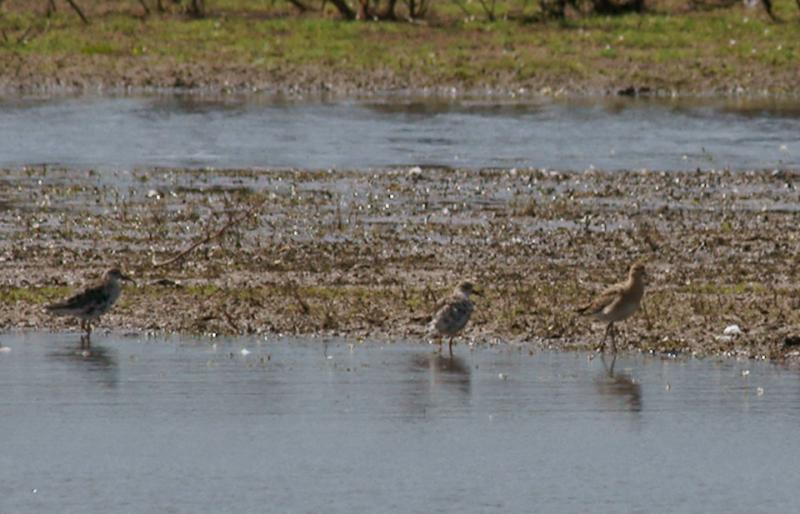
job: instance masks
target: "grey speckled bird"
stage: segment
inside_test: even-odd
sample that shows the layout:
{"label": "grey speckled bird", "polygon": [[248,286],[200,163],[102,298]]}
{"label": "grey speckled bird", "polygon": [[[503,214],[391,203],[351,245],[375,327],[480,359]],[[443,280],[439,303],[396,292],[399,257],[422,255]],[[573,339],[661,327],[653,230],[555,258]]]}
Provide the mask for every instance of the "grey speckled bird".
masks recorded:
{"label": "grey speckled bird", "polygon": [[457,335],[467,324],[474,309],[474,303],[469,299],[470,294],[474,294],[482,296],[481,292],[475,289],[474,285],[470,281],[466,281],[459,284],[450,296],[441,301],[437,306],[431,322],[430,329],[437,337],[449,337],[449,351],[452,356],[452,347],[453,337]]}
{"label": "grey speckled bird", "polygon": [[591,316],[600,321],[608,323],[601,345],[604,351],[607,337],[611,335],[612,351],[616,352],[614,323],[625,320],[639,309],[644,294],[645,282],[645,268],[643,263],[637,262],[631,266],[627,279],[623,282],[614,285],[605,290],[592,301],[576,309],[578,313]]}
{"label": "grey speckled bird", "polygon": [[135,282],[131,278],[122,273],[117,267],[106,272],[103,278],[100,282],[88,287],[81,292],[61,302],[55,303],[47,306],[46,310],[55,316],[70,316],[79,318],[81,322],[81,329],[86,331],[85,337],[88,345],[92,329],[91,323],[110,310],[121,294],[122,286],[121,281]]}

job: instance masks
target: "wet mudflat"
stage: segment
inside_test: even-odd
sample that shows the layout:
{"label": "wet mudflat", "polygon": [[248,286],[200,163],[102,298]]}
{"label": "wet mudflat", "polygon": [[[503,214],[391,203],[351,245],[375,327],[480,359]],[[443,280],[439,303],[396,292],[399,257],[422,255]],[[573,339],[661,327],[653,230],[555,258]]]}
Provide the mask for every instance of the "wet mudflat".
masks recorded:
{"label": "wet mudflat", "polygon": [[796,100],[754,99],[686,99],[658,100],[598,99],[546,100],[511,103],[481,100],[456,102],[432,98],[389,98],[384,101],[291,102],[266,96],[155,95],[132,97],[91,97],[36,99],[7,99],[0,101],[0,167],[44,163],[83,167],[109,168],[145,166],[210,167],[276,167],[360,169],[410,165],[430,165],[460,167],[543,167],[578,171],[591,167],[608,170],[623,169],[693,170],[699,167],[747,169],[800,167],[800,103]]}
{"label": "wet mudflat", "polygon": [[547,511],[570,512],[793,512],[800,507],[798,459],[800,450],[792,435],[800,418],[800,378],[797,368],[749,360],[719,359],[668,359],[624,353],[615,363],[582,353],[529,352],[528,346],[459,346],[452,361],[421,345],[255,339],[146,339],[97,333],[91,354],[81,354],[74,334],[4,334],[2,342],[12,350],[0,354],[0,413],[4,446],[0,458],[0,502],[6,512],[340,512]]}
{"label": "wet mudflat", "polygon": [[[650,275],[643,311],[624,323],[621,347],[698,355],[733,354],[777,358],[800,358],[800,287],[797,171],[732,172],[713,170],[694,172],[566,172],[536,169],[489,170],[412,168],[375,172],[351,171],[152,169],[102,172],[36,166],[1,170],[3,245],[0,249],[0,325],[28,329],[75,329],[76,323],[47,315],[42,306],[66,296],[116,262],[137,278],[99,326],[115,329],[188,334],[292,334],[425,340],[426,316],[459,279],[471,275],[485,291],[463,337],[477,341],[526,341],[547,348],[589,347],[599,342],[602,329],[575,315],[574,308],[607,285],[621,279],[634,259],[646,259]],[[203,241],[233,219],[243,220],[218,239]],[[194,246],[196,250],[169,265],[156,267]],[[723,333],[736,324],[738,336]]]}

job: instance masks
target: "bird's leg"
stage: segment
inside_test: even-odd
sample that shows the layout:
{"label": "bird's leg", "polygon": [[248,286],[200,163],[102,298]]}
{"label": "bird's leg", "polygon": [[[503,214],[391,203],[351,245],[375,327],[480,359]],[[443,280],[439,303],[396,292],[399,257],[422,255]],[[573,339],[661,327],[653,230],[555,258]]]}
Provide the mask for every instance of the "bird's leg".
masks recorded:
{"label": "bird's leg", "polygon": [[451,358],[453,355],[452,345],[453,343],[453,339],[451,336],[449,339],[449,354]]}
{"label": "bird's leg", "polygon": [[605,356],[604,352],[600,357],[606,371],[609,377],[613,378],[614,374],[614,369],[617,356],[615,352],[612,354],[610,366],[606,363]]}
{"label": "bird's leg", "polygon": [[609,323],[606,328],[603,338],[600,345],[600,351],[604,353],[605,349],[606,341],[608,337],[613,324],[614,323]]}
{"label": "bird's leg", "polygon": [[81,349],[83,349],[85,344],[85,332],[86,330],[85,325],[86,321],[82,319],[80,321],[80,328],[81,332],[80,341]]}
{"label": "bird's leg", "polygon": [[87,347],[90,347],[91,343],[90,339],[92,330],[91,321],[87,320],[86,323],[86,343]]}
{"label": "bird's leg", "polygon": [[616,335],[616,329],[613,325],[613,321],[610,325],[609,323],[609,328],[611,331],[611,339],[612,351],[615,356],[617,351],[615,339]]}

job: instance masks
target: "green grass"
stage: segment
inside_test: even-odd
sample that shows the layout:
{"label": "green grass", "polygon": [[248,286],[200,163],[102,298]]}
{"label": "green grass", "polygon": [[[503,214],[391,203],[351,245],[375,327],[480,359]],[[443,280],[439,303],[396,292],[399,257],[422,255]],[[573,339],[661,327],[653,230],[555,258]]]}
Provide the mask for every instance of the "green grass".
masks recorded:
{"label": "green grass", "polygon": [[10,305],[18,303],[37,304],[45,304],[65,297],[71,290],[66,287],[56,287],[47,286],[43,287],[4,287],[0,288],[0,304]]}
{"label": "green grass", "polygon": [[800,18],[793,0],[778,1],[775,9],[787,22],[771,23],[762,12],[735,8],[677,15],[655,12],[614,17],[589,16],[560,22],[466,21],[446,4],[438,4],[435,21],[428,25],[402,23],[344,22],[328,16],[254,16],[255,2],[230,0],[208,3],[213,9],[209,18],[196,20],[174,15],[139,18],[124,12],[90,15],[92,23],[86,27],[70,12],[63,9],[48,19],[30,10],[6,8],[0,22],[7,41],[0,40],[0,60],[12,54],[36,62],[43,73],[57,74],[62,59],[89,57],[101,76],[129,64],[153,67],[175,63],[204,64],[223,69],[246,69],[268,80],[275,69],[283,69],[290,78],[293,70],[316,69],[320,78],[330,73],[356,81],[385,71],[418,85],[459,84],[469,87],[537,80],[558,85],[567,78],[586,82],[602,78],[613,83],[635,80],[668,86],[711,80],[723,84],[746,81],[748,75],[767,84],[783,73],[795,76],[800,57]]}

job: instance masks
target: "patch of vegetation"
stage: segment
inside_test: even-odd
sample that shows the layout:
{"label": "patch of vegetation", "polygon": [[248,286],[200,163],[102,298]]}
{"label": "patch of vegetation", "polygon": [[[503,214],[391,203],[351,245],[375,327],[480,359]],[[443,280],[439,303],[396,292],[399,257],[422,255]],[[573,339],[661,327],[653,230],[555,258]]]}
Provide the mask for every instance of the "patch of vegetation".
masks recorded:
{"label": "patch of vegetation", "polygon": [[[177,13],[143,16],[134,3],[114,9],[108,1],[83,2],[91,22],[87,26],[65,8],[47,16],[29,3],[7,2],[0,17],[0,54],[29,62],[35,74],[64,77],[72,73],[82,80],[185,87],[232,84],[244,86],[281,82],[327,83],[327,87],[356,84],[382,86],[387,79],[409,87],[456,85],[468,88],[490,86],[512,89],[517,86],[560,88],[571,81],[597,88],[628,86],[685,90],[730,89],[740,85],[781,90],[793,90],[800,47],[800,22],[774,23],[762,12],[737,7],[695,12],[665,12],[662,7],[618,16],[580,16],[558,21],[533,21],[535,14],[502,2],[494,22],[467,14],[449,4],[435,4],[428,23],[347,23],[323,13],[290,18],[286,5],[240,0],[208,2],[206,17],[199,19]],[[775,12],[786,18],[800,16],[793,0],[776,1]],[[148,74],[133,73],[143,68]],[[191,66],[176,69],[175,64]]]}
{"label": "patch of vegetation", "polygon": [[70,289],[65,287],[46,286],[42,287],[27,287],[5,286],[0,288],[0,304],[12,305],[16,303],[22,303],[38,305],[46,304],[65,297],[70,293]]}

